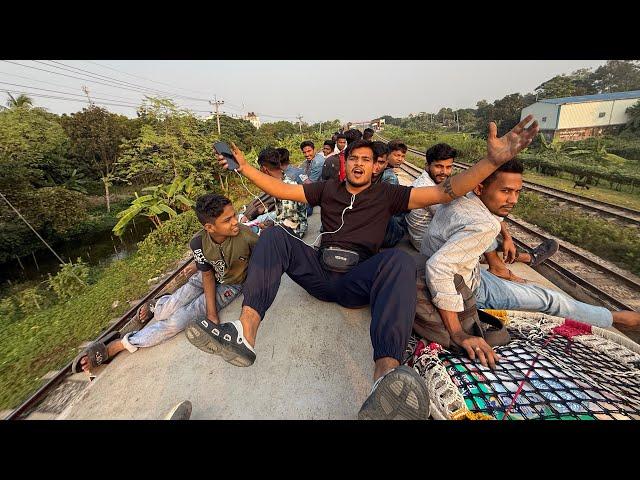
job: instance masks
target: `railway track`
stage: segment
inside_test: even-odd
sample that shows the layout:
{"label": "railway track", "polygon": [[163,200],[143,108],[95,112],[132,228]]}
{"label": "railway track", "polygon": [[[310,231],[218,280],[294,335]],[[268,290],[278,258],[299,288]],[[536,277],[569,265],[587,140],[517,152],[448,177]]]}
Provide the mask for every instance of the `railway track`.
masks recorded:
{"label": "railway track", "polygon": [[[525,181],[523,184],[525,188],[529,190],[553,199],[559,202],[566,203],[597,214],[604,217],[608,217],[623,225],[628,225],[640,227],[640,211],[589,198],[579,195],[554,188],[545,186],[537,183]],[[424,158],[425,152],[408,146],[408,151],[413,154]],[[472,165],[462,162],[454,162],[454,166],[461,169],[467,169]],[[387,142],[388,140],[380,135],[376,134],[381,140]],[[416,169],[417,167],[413,166],[408,168]]]}
{"label": "railway track", "polygon": [[[631,274],[611,265],[594,255],[566,242],[556,238],[560,245],[560,250],[554,257],[534,269],[579,300],[598,304],[614,310],[640,310],[640,279]],[[510,230],[515,242],[524,249],[530,250],[548,238],[555,238],[517,218],[509,217]],[[400,168],[411,178],[417,178],[424,170],[406,161]]]}

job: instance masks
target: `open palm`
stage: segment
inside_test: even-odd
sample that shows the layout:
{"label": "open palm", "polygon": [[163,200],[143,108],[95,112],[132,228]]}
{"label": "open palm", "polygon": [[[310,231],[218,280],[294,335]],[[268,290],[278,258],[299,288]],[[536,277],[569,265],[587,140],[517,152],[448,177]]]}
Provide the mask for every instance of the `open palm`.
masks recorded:
{"label": "open palm", "polygon": [[511,130],[502,137],[497,137],[497,126],[493,121],[489,125],[489,133],[487,143],[488,157],[495,165],[499,166],[505,163],[514,157],[522,150],[530,144],[537,134],[539,129],[537,121],[534,121],[529,127],[525,129],[525,125],[533,119],[533,115],[528,115]]}

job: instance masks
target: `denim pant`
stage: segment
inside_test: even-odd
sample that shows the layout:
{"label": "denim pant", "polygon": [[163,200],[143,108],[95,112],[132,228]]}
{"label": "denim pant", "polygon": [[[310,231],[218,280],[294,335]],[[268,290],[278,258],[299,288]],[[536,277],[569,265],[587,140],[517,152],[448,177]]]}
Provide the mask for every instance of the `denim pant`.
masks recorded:
{"label": "denim pant", "polygon": [[502,279],[485,270],[481,270],[481,282],[475,293],[478,308],[535,311],[565,318],[570,318],[581,322],[600,327],[609,327],[613,324],[612,312],[602,307],[590,305],[576,300],[563,293],[535,285],[518,283]]}
{"label": "denim pant", "polygon": [[[408,253],[395,249],[390,249],[377,254],[361,262],[346,273],[338,273],[326,270],[322,265],[317,251],[278,228],[271,228],[264,231],[253,251],[244,287],[245,295],[243,304],[254,309],[262,319],[276,297],[283,273],[287,273],[290,278],[318,300],[333,302],[347,308],[355,308],[371,304],[371,316],[370,335],[374,353],[374,360],[384,357],[391,357],[401,361],[409,339],[415,315],[416,301],[416,264]],[[304,315],[304,305],[299,316],[302,321],[315,322],[322,326],[323,318],[308,319]]]}
{"label": "denim pant", "polygon": [[[206,305],[201,272],[197,272],[188,279],[187,283],[170,295],[165,295],[157,300],[154,310],[154,317],[156,322],[129,336],[128,341],[133,347],[152,347],[174,336],[185,329],[190,319],[206,319]],[[242,293],[242,285],[228,285],[216,284],[216,305],[218,311],[230,304],[232,300]]]}
{"label": "denim pant", "polygon": [[391,217],[387,225],[383,242],[381,247],[386,248],[394,247],[404,236],[407,231],[407,226],[404,212]]}

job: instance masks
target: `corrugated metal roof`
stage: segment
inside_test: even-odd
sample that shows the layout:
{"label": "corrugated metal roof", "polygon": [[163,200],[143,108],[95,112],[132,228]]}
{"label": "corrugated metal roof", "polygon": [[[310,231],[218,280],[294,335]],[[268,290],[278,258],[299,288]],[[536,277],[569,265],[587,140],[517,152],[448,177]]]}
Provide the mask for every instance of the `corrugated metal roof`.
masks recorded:
{"label": "corrugated metal roof", "polygon": [[610,93],[578,96],[544,99],[539,100],[538,102],[555,104],[578,103],[596,101],[604,101],[624,99],[640,98],[640,89],[635,91],[633,91]]}

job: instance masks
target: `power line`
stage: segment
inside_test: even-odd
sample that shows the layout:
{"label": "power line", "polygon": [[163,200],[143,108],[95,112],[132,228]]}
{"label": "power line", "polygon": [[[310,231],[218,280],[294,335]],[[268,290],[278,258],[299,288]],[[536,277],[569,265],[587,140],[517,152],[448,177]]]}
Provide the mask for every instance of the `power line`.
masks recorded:
{"label": "power line", "polygon": [[[107,76],[99,74],[83,69],[55,61],[49,61],[49,63],[34,60],[34,62],[40,63],[51,67],[75,73],[73,70],[77,70],[78,74],[88,76],[91,78],[102,77],[98,79],[122,84],[126,86],[130,86],[154,92],[172,96],[180,97],[201,102],[208,102],[208,100],[165,91],[117,79]],[[49,65],[50,63],[55,63],[56,65]],[[61,67],[57,65],[63,65]]]}

